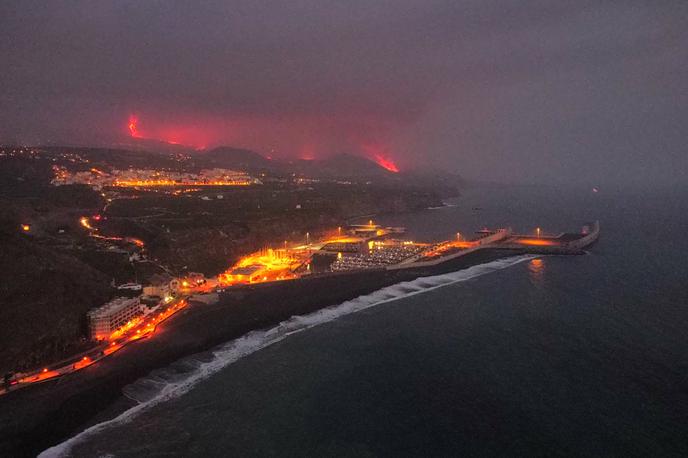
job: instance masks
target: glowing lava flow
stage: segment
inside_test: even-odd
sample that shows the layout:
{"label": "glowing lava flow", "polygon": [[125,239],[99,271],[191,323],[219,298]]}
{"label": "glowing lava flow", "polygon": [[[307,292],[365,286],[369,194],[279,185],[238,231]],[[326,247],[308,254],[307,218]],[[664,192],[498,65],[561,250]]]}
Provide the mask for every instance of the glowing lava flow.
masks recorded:
{"label": "glowing lava flow", "polygon": [[381,166],[387,170],[394,173],[398,173],[399,171],[398,167],[396,165],[391,159],[383,157],[382,155],[378,154],[377,153],[374,157],[375,161]]}
{"label": "glowing lava flow", "polygon": [[[130,137],[143,140],[150,140],[162,142],[172,145],[184,145],[191,146],[198,149],[204,149],[206,145],[206,140],[199,142],[191,140],[190,135],[193,136],[196,131],[194,128],[189,128],[179,131],[167,129],[153,128],[148,127],[143,133],[139,127],[139,120],[138,116],[131,114],[128,119],[127,126]],[[192,146],[195,143],[201,143],[196,146]],[[186,139],[181,137],[187,137]]]}
{"label": "glowing lava flow", "polygon": [[135,138],[141,138],[141,134],[138,131],[137,125],[138,121],[138,118],[134,115],[130,115],[128,124],[128,128],[130,132],[130,135]]}

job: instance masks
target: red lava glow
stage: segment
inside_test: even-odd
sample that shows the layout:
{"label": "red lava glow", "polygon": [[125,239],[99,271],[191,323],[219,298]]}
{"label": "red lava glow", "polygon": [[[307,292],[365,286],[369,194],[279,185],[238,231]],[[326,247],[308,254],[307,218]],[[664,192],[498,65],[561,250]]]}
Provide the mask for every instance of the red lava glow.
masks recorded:
{"label": "red lava glow", "polygon": [[375,161],[381,166],[391,172],[397,173],[400,171],[399,170],[395,163],[389,158],[387,158],[377,153],[374,157]]}
{"label": "red lava glow", "polygon": [[374,144],[365,144],[361,148],[367,153],[368,157],[370,157],[379,165],[389,171],[394,173],[398,173],[399,169],[395,162],[391,159],[386,147]]}
{"label": "red lava glow", "polygon": [[207,148],[210,143],[217,143],[218,132],[222,131],[225,136],[228,130],[227,126],[206,125],[201,123],[193,122],[186,124],[173,124],[161,123],[152,118],[143,126],[139,123],[140,119],[133,115],[129,119],[128,127],[132,138],[162,142],[172,145],[181,145],[200,150]]}
{"label": "red lava glow", "polygon": [[308,161],[316,159],[315,158],[315,151],[312,145],[305,145],[300,149],[299,154],[299,158],[303,160],[308,160]]}
{"label": "red lava glow", "polygon": [[138,118],[134,115],[130,115],[128,123],[128,128],[130,132],[130,135],[135,138],[141,138],[141,134],[138,131],[137,125],[138,123]]}
{"label": "red lava glow", "polygon": [[[265,145],[283,145],[285,149],[274,152],[275,158],[312,160],[322,158],[321,154],[326,151],[331,151],[338,145],[374,161],[382,167],[394,174],[400,171],[385,141],[377,139],[371,139],[372,135],[364,134],[344,135],[351,127],[328,120],[297,117],[284,125],[275,126],[273,120],[251,115],[238,115],[227,117],[208,116],[203,114],[187,115],[181,114],[177,117],[164,116],[161,120],[154,112],[132,111],[126,119],[126,134],[132,139],[163,142],[172,145],[180,145],[198,149],[223,145],[230,145],[257,150],[264,149]],[[337,140],[330,138],[332,134]],[[317,126],[322,128],[312,129]],[[261,132],[260,136],[255,134]]]}

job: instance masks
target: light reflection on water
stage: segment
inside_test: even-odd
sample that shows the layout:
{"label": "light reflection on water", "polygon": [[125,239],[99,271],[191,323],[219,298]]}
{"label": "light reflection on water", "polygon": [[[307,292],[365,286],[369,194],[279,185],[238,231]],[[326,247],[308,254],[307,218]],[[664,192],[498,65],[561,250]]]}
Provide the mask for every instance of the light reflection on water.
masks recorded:
{"label": "light reflection on water", "polygon": [[129,423],[98,433],[74,450],[74,456],[163,454],[191,456],[260,455],[326,456],[337,455],[520,455],[609,455],[688,456],[684,409],[688,400],[680,369],[685,367],[688,319],[684,281],[688,276],[688,238],[683,237],[688,213],[688,194],[612,195],[565,194],[561,191],[510,188],[463,194],[454,207],[380,218],[383,225],[408,226],[410,238],[444,240],[461,230],[463,235],[484,226],[526,228],[545,218],[552,232],[575,229],[581,221],[602,219],[603,237],[587,256],[544,256],[473,281],[413,296],[393,305],[310,330],[257,353],[210,378],[184,396],[156,406]]}
{"label": "light reflection on water", "polygon": [[535,286],[540,287],[543,285],[544,278],[545,264],[544,260],[541,258],[534,258],[529,262],[527,266],[531,283]]}

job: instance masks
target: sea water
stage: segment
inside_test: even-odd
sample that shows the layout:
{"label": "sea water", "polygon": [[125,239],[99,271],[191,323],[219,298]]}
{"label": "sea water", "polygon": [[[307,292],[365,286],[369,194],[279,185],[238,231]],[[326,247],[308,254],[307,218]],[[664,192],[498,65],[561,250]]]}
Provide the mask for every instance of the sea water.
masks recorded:
{"label": "sea water", "polygon": [[543,187],[473,188],[444,208],[378,218],[383,224],[408,226],[410,238],[440,240],[481,228],[511,225],[518,232],[532,232],[537,227],[552,233],[578,228],[584,221],[601,220],[602,239],[583,256],[525,256],[492,262],[462,271],[402,283],[303,317],[295,317],[271,329],[258,331],[150,374],[123,391],[139,404],[113,420],[94,427],[45,452],[43,456],[309,456],[662,455],[688,455],[688,237],[688,193],[685,189],[619,190],[554,189]]}

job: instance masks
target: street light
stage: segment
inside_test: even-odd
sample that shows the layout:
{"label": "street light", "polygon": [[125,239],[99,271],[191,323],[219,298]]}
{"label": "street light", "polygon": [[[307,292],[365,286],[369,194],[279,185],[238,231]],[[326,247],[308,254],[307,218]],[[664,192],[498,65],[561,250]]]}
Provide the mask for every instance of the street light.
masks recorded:
{"label": "street light", "polygon": [[457,235],[457,241],[460,241],[461,240],[461,236],[460,232],[457,232],[456,237]]}
{"label": "street light", "polygon": [[537,227],[536,230],[537,236],[539,239],[541,232],[541,231],[540,227]]}

